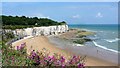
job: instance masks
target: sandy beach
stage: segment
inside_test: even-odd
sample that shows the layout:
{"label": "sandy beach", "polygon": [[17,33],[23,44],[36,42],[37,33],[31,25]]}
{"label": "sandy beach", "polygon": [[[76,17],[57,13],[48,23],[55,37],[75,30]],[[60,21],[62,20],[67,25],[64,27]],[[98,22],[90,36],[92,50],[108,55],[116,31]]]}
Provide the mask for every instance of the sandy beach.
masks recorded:
{"label": "sandy beach", "polygon": [[[23,39],[17,42],[18,43],[13,43],[12,46],[15,47],[16,50],[16,46],[20,45],[21,43],[26,42],[27,53],[29,54],[32,50],[41,51],[43,49],[49,50],[46,52],[50,52],[50,55],[54,55],[52,54],[57,53],[65,56],[65,58],[68,58],[72,55],[77,55],[79,54],[72,53],[69,48],[66,48],[66,47],[62,49],[62,48],[57,47],[57,45],[50,42],[49,41],[48,37],[46,36],[36,36],[38,37],[33,37],[25,39]],[[86,62],[86,66],[116,66],[116,64],[105,61],[97,58],[92,57],[88,57],[87,55]],[[72,33],[74,33],[74,31],[72,31],[70,35],[69,31],[67,34],[69,34],[69,36],[73,34]],[[63,36],[66,37],[66,34],[61,34],[64,35],[60,38],[62,38]],[[63,44],[62,46],[64,46]]]}
{"label": "sandy beach", "polygon": [[48,54],[50,51],[50,55],[54,55],[52,54],[57,53],[65,56],[66,58],[70,56],[71,55],[70,52],[68,52],[59,48],[55,47],[55,45],[49,42],[47,38],[48,37],[42,36],[37,36],[39,37],[34,37],[21,40],[19,42],[15,43],[14,42],[12,46],[15,47],[16,50],[16,46],[20,45],[22,43],[26,42],[27,53],[28,53],[29,55],[32,50],[39,51],[43,51],[44,48],[44,52],[45,50]]}

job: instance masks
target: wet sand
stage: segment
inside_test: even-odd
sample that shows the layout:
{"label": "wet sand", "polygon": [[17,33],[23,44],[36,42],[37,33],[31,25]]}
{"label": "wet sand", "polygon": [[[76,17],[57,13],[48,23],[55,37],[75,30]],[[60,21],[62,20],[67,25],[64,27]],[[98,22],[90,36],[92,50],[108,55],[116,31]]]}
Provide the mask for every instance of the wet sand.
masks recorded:
{"label": "wet sand", "polygon": [[70,51],[74,54],[76,55],[80,55],[85,56],[86,55],[87,56],[86,61],[86,65],[89,66],[117,66],[118,60],[118,54],[110,52],[111,51],[107,51],[103,49],[98,48],[100,47],[86,46],[82,45],[84,46],[76,46],[72,43],[73,42],[68,39],[73,39],[71,38],[75,37],[77,31],[76,30],[72,30],[66,33],[64,33],[60,35],[55,37],[53,36],[49,37],[49,41],[52,43],[56,44],[59,48],[66,49]]}

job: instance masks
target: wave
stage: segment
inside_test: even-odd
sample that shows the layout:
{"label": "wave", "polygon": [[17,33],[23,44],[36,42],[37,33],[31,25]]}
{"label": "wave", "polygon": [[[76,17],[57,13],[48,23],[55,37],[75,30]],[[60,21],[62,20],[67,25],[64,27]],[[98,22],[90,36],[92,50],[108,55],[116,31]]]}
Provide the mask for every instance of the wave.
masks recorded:
{"label": "wave", "polygon": [[94,41],[91,41],[95,44],[94,45],[103,49],[111,51],[116,53],[120,53],[116,50],[110,49],[104,46],[102,46],[98,44]]}
{"label": "wave", "polygon": [[114,38],[116,39],[103,39],[106,41],[110,43],[112,43],[120,40],[119,38]]}

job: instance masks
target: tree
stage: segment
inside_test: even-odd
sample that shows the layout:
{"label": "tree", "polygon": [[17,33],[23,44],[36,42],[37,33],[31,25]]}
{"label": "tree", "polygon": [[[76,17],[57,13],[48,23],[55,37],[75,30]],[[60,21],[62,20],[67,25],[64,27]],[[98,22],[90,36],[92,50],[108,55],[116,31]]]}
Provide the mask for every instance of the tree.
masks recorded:
{"label": "tree", "polygon": [[[30,27],[35,26],[47,26],[58,25],[62,25],[67,23],[65,21],[59,22],[46,18],[30,17],[22,16],[21,17],[17,16],[8,16],[2,15],[3,27],[6,28],[13,28],[14,29],[18,27],[19,28],[21,28],[22,25],[22,27],[25,26],[29,27],[32,26]],[[37,24],[37,25],[34,24],[38,23]],[[10,27],[10,25],[11,25],[11,26]]]}

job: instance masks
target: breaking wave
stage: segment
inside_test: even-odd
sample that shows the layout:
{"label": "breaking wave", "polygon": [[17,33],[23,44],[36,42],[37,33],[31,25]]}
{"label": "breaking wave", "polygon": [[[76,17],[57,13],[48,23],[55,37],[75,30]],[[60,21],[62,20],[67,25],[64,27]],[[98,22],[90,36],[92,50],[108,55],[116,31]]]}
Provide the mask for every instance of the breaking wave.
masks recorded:
{"label": "breaking wave", "polygon": [[116,38],[114,39],[103,39],[106,41],[110,43],[117,42],[119,39],[120,41],[120,39]]}
{"label": "breaking wave", "polygon": [[94,41],[91,41],[95,44],[94,45],[103,49],[111,51],[116,53],[120,53],[116,50],[110,49],[104,46],[102,46],[98,44]]}

